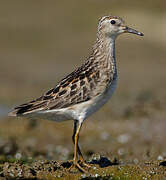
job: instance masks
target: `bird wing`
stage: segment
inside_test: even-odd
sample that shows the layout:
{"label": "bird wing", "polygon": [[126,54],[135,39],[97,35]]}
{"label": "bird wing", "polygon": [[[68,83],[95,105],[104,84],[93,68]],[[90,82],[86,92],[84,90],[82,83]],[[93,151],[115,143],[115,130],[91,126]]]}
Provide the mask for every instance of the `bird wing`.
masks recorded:
{"label": "bird wing", "polygon": [[89,100],[93,97],[97,95],[99,92],[94,90],[98,87],[99,79],[101,74],[99,68],[97,68],[97,64],[94,64],[92,60],[88,60],[80,67],[67,76],[59,82],[56,86],[45,93],[45,94],[38,98],[34,100],[16,107],[14,109],[9,115],[12,116],[22,115],[38,111],[47,110],[66,108],[70,106],[84,102]]}

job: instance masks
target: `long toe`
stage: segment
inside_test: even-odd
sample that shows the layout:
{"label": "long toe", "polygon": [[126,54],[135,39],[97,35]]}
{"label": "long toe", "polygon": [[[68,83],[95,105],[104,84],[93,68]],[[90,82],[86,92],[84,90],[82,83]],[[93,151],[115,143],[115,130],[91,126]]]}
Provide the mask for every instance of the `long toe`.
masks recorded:
{"label": "long toe", "polygon": [[83,160],[84,161],[80,161],[81,165],[86,166],[84,167],[90,168],[93,166],[87,163]]}
{"label": "long toe", "polygon": [[72,168],[73,170],[74,168],[79,170],[80,171],[84,173],[88,173],[88,171],[87,171],[82,167],[81,166],[78,162],[74,162],[74,160],[72,164],[69,168],[68,171],[72,172]]}

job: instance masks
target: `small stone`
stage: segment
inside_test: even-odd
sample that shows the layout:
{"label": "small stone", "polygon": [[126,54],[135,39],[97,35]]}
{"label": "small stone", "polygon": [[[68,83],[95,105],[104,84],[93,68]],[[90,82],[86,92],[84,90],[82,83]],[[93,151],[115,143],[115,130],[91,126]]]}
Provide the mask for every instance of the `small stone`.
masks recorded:
{"label": "small stone", "polygon": [[117,137],[117,140],[118,142],[123,144],[128,142],[130,139],[131,138],[129,134],[121,134],[121,135]]}
{"label": "small stone", "polygon": [[86,174],[82,174],[81,176],[82,178],[86,178]]}
{"label": "small stone", "polygon": [[163,156],[159,155],[157,158],[157,160],[163,160],[164,159]]}
{"label": "small stone", "polygon": [[123,148],[119,148],[121,149],[118,149],[118,154],[120,155],[124,155],[125,154],[125,150]]}
{"label": "small stone", "polygon": [[140,163],[138,162],[140,161],[136,158],[132,161],[136,164]]}
{"label": "small stone", "polygon": [[21,168],[18,173],[18,177],[22,177],[23,170]]}
{"label": "small stone", "polygon": [[22,155],[21,153],[16,153],[15,156],[16,159],[21,159]]}
{"label": "small stone", "polygon": [[91,160],[95,160],[99,161],[101,159],[101,155],[99,154],[93,154]]}
{"label": "small stone", "polygon": [[95,174],[96,179],[98,176],[99,178],[99,174]]}

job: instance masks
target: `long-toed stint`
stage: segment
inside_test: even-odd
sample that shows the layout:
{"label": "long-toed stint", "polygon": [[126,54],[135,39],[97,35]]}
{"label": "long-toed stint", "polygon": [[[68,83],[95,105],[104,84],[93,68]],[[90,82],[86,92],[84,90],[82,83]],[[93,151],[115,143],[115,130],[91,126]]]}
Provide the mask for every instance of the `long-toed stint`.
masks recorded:
{"label": "long-toed stint", "polygon": [[8,114],[11,116],[19,116],[43,118],[55,121],[74,120],[74,129],[72,138],[74,143],[74,157],[73,162],[71,167],[76,167],[80,170],[85,172],[84,166],[89,167],[89,165],[84,161],[83,156],[79,147],[78,140],[81,127],[85,119],[95,112],[108,101],[111,97],[116,87],[118,77],[117,75],[117,71],[115,55],[115,40],[117,36],[123,33],[132,33],[143,37],[142,33],[128,27],[120,17],[114,16],[105,16],[100,19],[98,24],[97,39],[92,49],[92,51],[88,59],[79,67],[74,71],[61,80],[56,86],[48,91],[40,97],[34,100],[16,107],[15,107],[13,111]]}

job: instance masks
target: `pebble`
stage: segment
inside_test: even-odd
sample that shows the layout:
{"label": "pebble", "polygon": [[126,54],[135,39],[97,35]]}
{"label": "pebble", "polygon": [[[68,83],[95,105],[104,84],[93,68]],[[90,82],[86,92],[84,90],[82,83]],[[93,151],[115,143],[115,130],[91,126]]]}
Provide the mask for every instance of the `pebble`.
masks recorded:
{"label": "pebble", "polygon": [[86,178],[86,174],[82,174],[81,176],[82,178]]}
{"label": "pebble", "polygon": [[163,156],[159,155],[157,158],[157,160],[163,160],[164,159]]}
{"label": "pebble", "polygon": [[117,139],[118,142],[124,144],[128,142],[131,138],[132,137],[128,134],[122,134],[118,136]]}
{"label": "pebble", "polygon": [[15,158],[17,159],[21,159],[22,155],[22,154],[18,152],[18,153],[15,154]]}
{"label": "pebble", "polygon": [[125,154],[125,150],[123,148],[119,148],[121,149],[118,149],[118,154],[120,155],[124,155]]}
{"label": "pebble", "polygon": [[136,158],[132,161],[136,164],[140,163],[138,162],[140,161]]}
{"label": "pebble", "polygon": [[99,175],[100,174],[95,174],[96,179]]}

